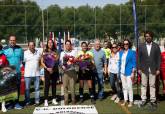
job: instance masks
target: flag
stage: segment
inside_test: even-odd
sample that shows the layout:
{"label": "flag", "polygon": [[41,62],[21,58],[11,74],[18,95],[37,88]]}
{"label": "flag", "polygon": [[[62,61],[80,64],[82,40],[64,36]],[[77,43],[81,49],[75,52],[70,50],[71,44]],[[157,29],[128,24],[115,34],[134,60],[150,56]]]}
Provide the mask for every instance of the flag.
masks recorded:
{"label": "flag", "polygon": [[59,31],[58,38],[58,51],[60,54],[62,50],[61,45],[61,33]]}
{"label": "flag", "polygon": [[[137,83],[139,78],[138,67],[138,51],[139,43],[138,30],[138,24],[137,20],[136,7],[136,0],[133,0],[132,4],[133,6],[133,10],[134,24],[134,35],[136,43],[136,61],[137,75]],[[138,92],[138,82],[137,84],[137,94]]]}
{"label": "flag", "polygon": [[52,37],[53,39],[52,35],[53,37],[52,32],[49,32],[49,40],[53,40]]}

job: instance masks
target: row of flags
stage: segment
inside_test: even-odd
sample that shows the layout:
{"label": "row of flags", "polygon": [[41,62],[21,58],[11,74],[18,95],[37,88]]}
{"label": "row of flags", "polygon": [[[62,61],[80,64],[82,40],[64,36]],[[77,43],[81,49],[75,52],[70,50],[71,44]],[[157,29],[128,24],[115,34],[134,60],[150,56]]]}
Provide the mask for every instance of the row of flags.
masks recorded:
{"label": "row of flags", "polygon": [[[54,32],[49,32],[49,39],[54,41],[55,48],[56,47],[58,47],[58,51],[61,52],[62,50],[62,36],[61,32],[59,32],[57,37],[56,37]],[[69,32],[64,32],[63,35],[63,42],[64,44],[66,40],[70,40],[70,32],[68,31]],[[64,47],[65,49],[65,44]],[[57,42],[58,42],[58,43],[57,44]]]}

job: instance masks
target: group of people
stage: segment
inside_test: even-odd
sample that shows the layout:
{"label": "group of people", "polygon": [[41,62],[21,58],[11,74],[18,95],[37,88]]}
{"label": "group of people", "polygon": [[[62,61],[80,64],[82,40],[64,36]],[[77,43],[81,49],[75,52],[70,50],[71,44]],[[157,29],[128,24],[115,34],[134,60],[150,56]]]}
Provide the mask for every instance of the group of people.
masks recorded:
{"label": "group of people", "polygon": [[[96,39],[93,47],[91,43],[83,42],[81,44],[81,51],[77,52],[78,51],[73,49],[71,41],[67,40],[64,42],[65,48],[60,54],[55,46],[55,45],[53,40],[49,39],[45,47],[42,52],[35,48],[35,41],[28,41],[28,49],[24,51],[22,49],[20,46],[16,45],[16,35],[9,35],[9,45],[4,48],[0,47],[0,56],[5,56],[7,59],[0,60],[1,62],[0,64],[2,68],[8,65],[12,65],[15,66],[17,74],[17,86],[18,90],[17,95],[17,100],[15,100],[14,107],[17,109],[22,109],[23,107],[19,104],[20,88],[21,71],[20,70],[21,64],[24,63],[25,65],[24,80],[25,78],[25,105],[31,105],[30,94],[30,89],[31,81],[34,80],[35,96],[35,104],[36,106],[40,104],[40,73],[41,65],[44,69],[44,106],[49,106],[48,100],[49,98],[49,88],[51,85],[52,91],[52,104],[57,105],[59,104],[56,94],[56,86],[59,75],[62,73],[62,79],[64,90],[64,104],[67,105],[69,104],[69,91],[70,89],[72,104],[76,104],[75,92],[75,88],[77,80],[79,81],[79,100],[81,104],[84,100],[84,81],[87,81],[91,103],[95,104],[96,99],[104,100],[104,77],[109,78],[110,85],[114,94],[111,98],[116,103],[120,102],[124,95],[124,102],[121,103],[121,105],[126,106],[128,101],[128,107],[132,107],[133,103],[133,81],[137,71],[141,76],[141,92],[142,106],[146,105],[147,101],[147,94],[146,96],[148,85],[150,89],[150,101],[151,105],[156,106],[156,86],[155,88],[156,77],[162,74],[164,82],[164,92],[165,90],[165,55],[163,52],[161,58],[161,52],[158,44],[153,41],[153,32],[148,31],[144,34],[145,42],[139,45],[138,49],[138,53],[131,49],[132,45],[129,39],[125,39],[121,44],[114,42],[109,48],[107,40],[104,43],[104,47],[102,48],[100,40]],[[6,112],[7,110],[5,106],[5,99],[2,99],[2,111]],[[96,91],[96,83],[98,86],[98,91]]]}

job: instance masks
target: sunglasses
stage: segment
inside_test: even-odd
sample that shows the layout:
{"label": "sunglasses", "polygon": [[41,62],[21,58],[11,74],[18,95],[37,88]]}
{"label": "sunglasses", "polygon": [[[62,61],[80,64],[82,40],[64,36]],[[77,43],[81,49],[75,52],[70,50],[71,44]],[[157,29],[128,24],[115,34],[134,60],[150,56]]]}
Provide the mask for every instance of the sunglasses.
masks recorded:
{"label": "sunglasses", "polygon": [[111,47],[113,48],[117,48],[117,46],[113,46],[115,47]]}
{"label": "sunglasses", "polygon": [[129,45],[129,43],[124,43],[124,45]]}

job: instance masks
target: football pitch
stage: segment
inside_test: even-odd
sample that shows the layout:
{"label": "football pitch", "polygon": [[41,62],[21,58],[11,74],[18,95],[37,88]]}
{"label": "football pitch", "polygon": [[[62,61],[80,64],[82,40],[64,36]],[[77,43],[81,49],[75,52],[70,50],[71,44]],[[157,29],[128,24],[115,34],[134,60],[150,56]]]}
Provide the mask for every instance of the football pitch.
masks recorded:
{"label": "football pitch", "polygon": [[[162,85],[160,88],[160,94],[158,102],[158,106],[156,110],[152,109],[149,105],[147,105],[144,107],[140,107],[137,105],[133,105],[133,107],[129,108],[126,106],[121,106],[121,103],[113,103],[115,102],[111,100],[112,92],[110,86],[108,82],[106,82],[104,86],[105,93],[105,97],[104,99],[100,101],[101,100],[96,100],[96,104],[94,104],[99,114],[165,114],[165,96],[162,96]],[[35,107],[34,105],[29,105],[31,106],[25,106],[24,109],[20,110],[16,110],[14,109],[8,110],[5,114],[33,114]],[[80,104],[79,99],[78,92],[79,86],[77,82],[76,87],[76,95],[77,105],[92,105],[88,94],[88,89],[86,85],[85,83],[84,91],[84,95],[85,99],[83,103]],[[139,100],[140,98],[139,93],[140,95],[140,86],[139,84],[139,89],[137,94],[137,87],[138,86],[134,85],[134,100]],[[57,88],[57,93],[58,97],[59,105],[61,104],[61,85],[58,85]],[[41,89],[41,103],[39,106],[39,107],[43,107],[43,93],[44,95],[43,88],[43,84],[40,89]],[[32,86],[31,91],[32,91],[31,96],[32,99],[30,100],[34,100],[34,90]],[[23,106],[24,95],[21,95],[20,101]],[[50,91],[49,94],[51,97],[51,88],[48,90]],[[51,100],[49,100],[50,107],[51,106]],[[1,111],[0,110],[0,114],[3,114]],[[71,103],[70,104],[71,106]]]}

